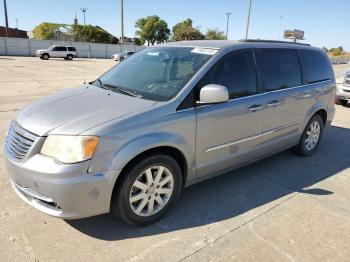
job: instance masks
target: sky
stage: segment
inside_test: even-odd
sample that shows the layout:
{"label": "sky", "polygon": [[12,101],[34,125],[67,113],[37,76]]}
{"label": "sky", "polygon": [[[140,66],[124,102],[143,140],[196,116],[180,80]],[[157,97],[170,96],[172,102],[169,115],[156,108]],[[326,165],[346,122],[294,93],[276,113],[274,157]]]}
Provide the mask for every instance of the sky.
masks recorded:
{"label": "sky", "polygon": [[[254,38],[278,40],[282,40],[284,30],[295,29],[304,30],[306,42],[319,47],[335,47],[342,46],[350,52],[350,0],[253,0],[250,25],[249,38]],[[249,0],[164,0],[124,0],[124,12],[125,36],[131,37],[135,35],[135,23],[138,18],[154,15],[158,15],[167,22],[170,29],[177,23],[188,18],[192,18],[194,26],[198,26],[203,33],[209,28],[216,28],[226,31],[226,12],[231,12],[229,24],[229,39],[237,40],[245,37]],[[20,28],[29,31],[42,22],[64,23],[71,24],[73,19],[74,12],[76,11],[79,23],[83,23],[83,15],[79,8],[84,7],[88,9],[86,13],[86,23],[100,26],[116,36],[120,36],[120,0],[62,0],[58,1],[48,0],[7,0],[9,23],[10,27],[16,27],[16,17]],[[2,0],[0,6],[0,26],[5,24]]]}

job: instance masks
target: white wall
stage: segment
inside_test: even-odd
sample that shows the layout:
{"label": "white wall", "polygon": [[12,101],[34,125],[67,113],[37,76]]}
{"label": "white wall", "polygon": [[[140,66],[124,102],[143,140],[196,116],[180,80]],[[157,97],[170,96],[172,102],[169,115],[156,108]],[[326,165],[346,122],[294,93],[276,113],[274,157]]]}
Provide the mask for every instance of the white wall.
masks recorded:
{"label": "white wall", "polygon": [[96,43],[76,42],[66,41],[44,40],[29,39],[13,38],[8,38],[0,37],[0,55],[2,56],[6,55],[17,56],[35,56],[36,49],[46,49],[53,45],[57,45],[74,46],[77,50],[77,54],[79,57],[102,58],[111,58],[112,55],[118,53],[122,51],[138,51],[144,48],[144,46],[125,45],[122,49],[120,45],[112,44],[100,44]]}

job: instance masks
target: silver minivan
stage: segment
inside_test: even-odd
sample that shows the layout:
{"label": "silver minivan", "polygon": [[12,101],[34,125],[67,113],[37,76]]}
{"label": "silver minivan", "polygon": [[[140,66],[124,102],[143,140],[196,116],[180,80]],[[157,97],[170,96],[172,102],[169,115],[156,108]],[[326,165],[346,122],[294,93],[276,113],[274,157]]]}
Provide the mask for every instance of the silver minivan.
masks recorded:
{"label": "silver minivan", "polygon": [[17,113],[8,130],[4,148],[8,171],[14,191],[27,203],[47,214],[65,219],[81,218],[111,212],[124,222],[133,225],[146,225],[160,219],[178,199],[183,188],[198,182],[291,148],[300,155],[309,156],[317,150],[325,127],[332,121],[335,111],[334,104],[336,89],[335,77],[330,63],[324,51],[307,45],[272,41],[191,41],[170,43],[142,50],[114,67],[93,82],[49,96],[25,107]]}

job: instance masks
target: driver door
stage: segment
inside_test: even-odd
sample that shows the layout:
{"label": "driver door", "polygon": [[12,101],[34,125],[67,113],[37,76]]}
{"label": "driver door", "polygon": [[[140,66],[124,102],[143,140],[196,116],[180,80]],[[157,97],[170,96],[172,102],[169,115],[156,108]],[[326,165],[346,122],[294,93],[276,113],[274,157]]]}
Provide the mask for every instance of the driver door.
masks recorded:
{"label": "driver door", "polygon": [[228,88],[230,100],[225,103],[204,105],[196,107],[197,122],[196,141],[196,152],[197,178],[206,176],[214,173],[219,172],[249,160],[257,156],[263,125],[263,119],[264,99],[258,95],[256,68],[252,50],[237,51],[226,55],[211,69],[198,85],[199,89],[208,84],[219,84]]}

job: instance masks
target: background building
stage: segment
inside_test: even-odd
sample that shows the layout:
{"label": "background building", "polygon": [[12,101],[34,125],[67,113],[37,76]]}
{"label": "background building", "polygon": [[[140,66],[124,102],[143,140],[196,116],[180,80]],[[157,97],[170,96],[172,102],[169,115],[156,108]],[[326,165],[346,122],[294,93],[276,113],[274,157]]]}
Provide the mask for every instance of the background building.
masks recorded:
{"label": "background building", "polygon": [[[8,37],[17,38],[28,38],[27,33],[27,31],[12,28],[8,28]],[[0,37],[6,37],[6,28],[4,26],[0,26]]]}

